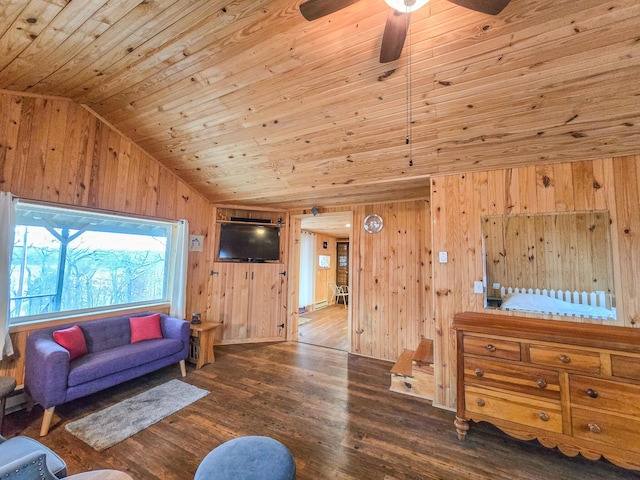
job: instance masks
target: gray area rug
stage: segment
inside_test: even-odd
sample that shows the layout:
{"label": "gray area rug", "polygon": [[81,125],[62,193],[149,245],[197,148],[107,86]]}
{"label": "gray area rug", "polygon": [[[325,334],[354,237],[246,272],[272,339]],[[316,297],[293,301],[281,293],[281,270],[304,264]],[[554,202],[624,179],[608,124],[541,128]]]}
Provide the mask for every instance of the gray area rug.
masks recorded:
{"label": "gray area rug", "polygon": [[67,424],[65,429],[100,452],[122,441],[185,407],[210,393],[210,392],[178,380],[174,379],[112,406]]}
{"label": "gray area rug", "polygon": [[309,323],[312,319],[311,318],[301,317],[299,315],[299,326],[302,325]]}

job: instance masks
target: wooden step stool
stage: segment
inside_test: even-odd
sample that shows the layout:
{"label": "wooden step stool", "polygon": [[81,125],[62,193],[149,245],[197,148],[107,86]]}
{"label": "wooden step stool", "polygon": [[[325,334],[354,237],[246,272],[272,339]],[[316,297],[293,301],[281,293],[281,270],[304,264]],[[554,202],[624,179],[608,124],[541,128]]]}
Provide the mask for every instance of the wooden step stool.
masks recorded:
{"label": "wooden step stool", "polygon": [[390,390],[396,392],[410,395],[426,399],[433,400],[435,388],[433,365],[433,341],[428,339],[423,338],[415,351],[413,350],[404,350],[391,370],[391,381]]}

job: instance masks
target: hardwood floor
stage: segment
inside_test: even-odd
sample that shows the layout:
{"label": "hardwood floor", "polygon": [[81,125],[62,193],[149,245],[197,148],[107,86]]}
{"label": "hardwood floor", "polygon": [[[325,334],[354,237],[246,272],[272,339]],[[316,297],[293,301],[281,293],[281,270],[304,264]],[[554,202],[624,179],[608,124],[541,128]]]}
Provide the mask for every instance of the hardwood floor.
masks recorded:
{"label": "hardwood floor", "polygon": [[[339,479],[348,480],[372,480],[489,479],[493,480],[640,479],[640,473],[624,470],[604,461],[592,462],[579,457],[569,458],[555,450],[542,447],[536,441],[526,442],[512,439],[488,424],[473,424],[466,441],[460,442],[453,427],[454,413],[430,407],[430,402],[388,391],[390,363],[351,355],[341,351],[292,342],[273,344],[216,346],[216,362],[196,371],[191,367],[184,381],[209,390],[211,394],[102,453],[98,453],[66,431],[64,424],[174,378],[180,378],[177,365],[88,397],[71,402],[57,408],[60,420],[41,441],[59,453],[67,462],[70,474],[101,468],[113,468],[127,471],[135,479],[191,479],[203,457],[220,443],[241,435],[265,435],[278,439],[290,449],[296,460],[299,480]],[[37,407],[30,413],[20,411],[7,415],[4,432],[9,437],[20,433],[37,439],[43,409]]]}
{"label": "hardwood floor", "polygon": [[308,323],[300,324],[298,330],[299,342],[341,350],[348,351],[348,311],[343,304],[335,304],[325,308],[303,314],[302,317],[311,319]]}

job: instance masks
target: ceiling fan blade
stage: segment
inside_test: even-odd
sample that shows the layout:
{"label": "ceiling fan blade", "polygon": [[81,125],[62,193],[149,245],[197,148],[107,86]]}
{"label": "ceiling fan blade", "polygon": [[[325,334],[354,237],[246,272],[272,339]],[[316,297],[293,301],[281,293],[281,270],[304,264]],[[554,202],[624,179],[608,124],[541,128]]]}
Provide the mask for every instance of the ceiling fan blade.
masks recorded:
{"label": "ceiling fan blade", "polygon": [[510,0],[450,0],[451,2],[464,7],[487,14],[496,15],[502,11],[506,7]]}
{"label": "ceiling fan blade", "polygon": [[383,36],[380,54],[380,63],[385,63],[393,61],[400,57],[408,30],[409,13],[401,13],[395,10],[391,9],[387,19]]}
{"label": "ceiling fan blade", "polygon": [[360,0],[308,0],[300,5],[300,11],[305,19],[311,21],[335,12],[358,2]]}

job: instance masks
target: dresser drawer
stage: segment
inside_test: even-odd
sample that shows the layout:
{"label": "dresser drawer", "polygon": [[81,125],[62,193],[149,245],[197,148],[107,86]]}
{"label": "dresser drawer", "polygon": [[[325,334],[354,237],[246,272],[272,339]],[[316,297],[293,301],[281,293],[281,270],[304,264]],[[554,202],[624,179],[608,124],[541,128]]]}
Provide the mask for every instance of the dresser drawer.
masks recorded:
{"label": "dresser drawer", "polygon": [[465,384],[503,389],[518,393],[523,393],[540,397],[560,400],[559,376],[557,371],[544,369],[536,366],[515,364],[492,359],[477,357],[464,357],[464,372]]}
{"label": "dresser drawer", "polygon": [[599,374],[601,368],[600,357],[600,353],[582,350],[565,349],[561,347],[555,347],[535,345],[531,345],[529,350],[531,363],[551,366],[564,369]]}
{"label": "dresser drawer", "polygon": [[494,391],[470,386],[465,388],[465,398],[466,412],[471,413],[470,417],[474,417],[474,413],[490,418],[503,420],[543,430],[560,433],[562,432],[562,424],[561,409],[559,403],[533,399],[512,394],[504,393],[499,394]]}
{"label": "dresser drawer", "polygon": [[575,375],[570,375],[569,381],[571,400],[572,405],[577,405],[629,415],[640,416],[640,386],[620,382]]}
{"label": "dresser drawer", "polygon": [[521,351],[519,342],[510,341],[481,337],[469,336],[465,336],[463,342],[464,342],[463,349],[465,353],[512,360],[521,361]]}
{"label": "dresser drawer", "polygon": [[640,380],[640,358],[617,355],[611,355],[612,375],[617,377]]}
{"label": "dresser drawer", "polygon": [[605,443],[619,447],[625,450],[629,450],[640,452],[640,420],[627,417],[618,416],[610,413],[598,412],[577,407],[572,407],[572,430],[573,436],[593,442]]}

